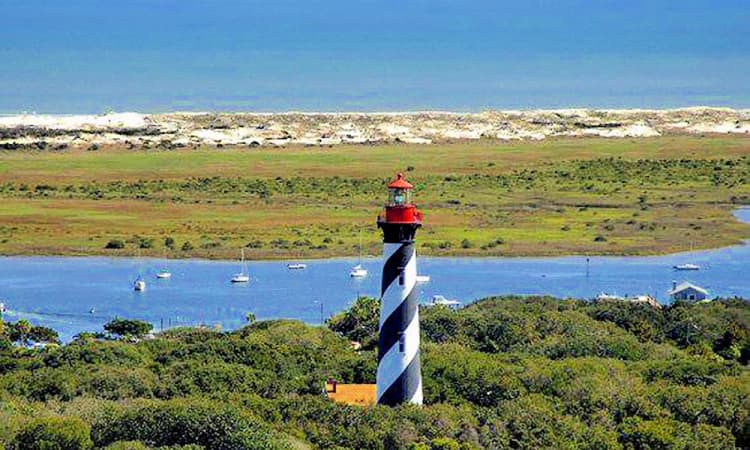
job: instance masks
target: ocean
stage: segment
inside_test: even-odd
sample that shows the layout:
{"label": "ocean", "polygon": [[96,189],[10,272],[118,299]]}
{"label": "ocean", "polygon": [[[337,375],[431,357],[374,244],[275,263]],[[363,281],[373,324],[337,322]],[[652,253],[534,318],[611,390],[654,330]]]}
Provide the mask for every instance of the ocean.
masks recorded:
{"label": "ocean", "polygon": [[745,0],[703,1],[545,1],[363,0],[355,1],[135,0],[102,2],[94,0],[0,0],[0,62],[0,115],[28,112],[68,114],[116,111],[158,112],[181,111],[367,111],[523,109],[581,107],[604,108],[665,108],[698,105],[750,108],[750,8]]}

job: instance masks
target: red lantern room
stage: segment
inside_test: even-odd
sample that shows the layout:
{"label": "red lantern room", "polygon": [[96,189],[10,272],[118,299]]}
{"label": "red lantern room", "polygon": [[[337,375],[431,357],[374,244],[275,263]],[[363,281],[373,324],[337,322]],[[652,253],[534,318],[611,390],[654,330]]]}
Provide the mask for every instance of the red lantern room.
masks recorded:
{"label": "red lantern room", "polygon": [[384,232],[386,242],[396,242],[409,241],[413,240],[417,228],[421,227],[422,223],[422,214],[412,202],[411,196],[411,192],[414,186],[404,179],[403,174],[399,173],[394,181],[388,184],[389,195],[388,200],[385,206],[385,216],[378,216],[378,225]]}

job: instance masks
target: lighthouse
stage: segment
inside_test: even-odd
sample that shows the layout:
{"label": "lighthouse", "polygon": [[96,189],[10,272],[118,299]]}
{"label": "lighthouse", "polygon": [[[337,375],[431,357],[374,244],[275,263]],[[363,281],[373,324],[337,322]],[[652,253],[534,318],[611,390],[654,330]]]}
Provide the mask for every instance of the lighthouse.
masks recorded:
{"label": "lighthouse", "polygon": [[389,193],[384,214],[378,217],[377,224],[383,232],[384,241],[383,254],[384,261],[381,288],[381,310],[379,323],[378,361],[377,374],[377,404],[393,406],[403,403],[422,404],[423,400],[420,355],[420,332],[419,327],[416,254],[414,242],[417,229],[422,226],[422,214],[411,201],[412,185],[404,179],[403,174],[398,174],[396,179],[387,185]]}

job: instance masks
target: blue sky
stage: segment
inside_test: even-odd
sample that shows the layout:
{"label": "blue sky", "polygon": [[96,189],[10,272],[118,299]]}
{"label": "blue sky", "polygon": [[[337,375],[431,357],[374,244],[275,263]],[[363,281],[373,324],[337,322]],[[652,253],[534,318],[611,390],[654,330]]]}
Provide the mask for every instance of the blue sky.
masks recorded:
{"label": "blue sky", "polygon": [[118,1],[82,0],[1,0],[0,55],[6,67],[0,74],[0,112],[34,111],[57,112],[95,112],[107,108],[149,110],[192,109],[478,109],[494,107],[631,106],[676,106],[700,103],[747,107],[750,66],[750,2],[729,0],[699,1],[593,1],[566,0],[554,1],[359,0],[342,1],[136,0]]}

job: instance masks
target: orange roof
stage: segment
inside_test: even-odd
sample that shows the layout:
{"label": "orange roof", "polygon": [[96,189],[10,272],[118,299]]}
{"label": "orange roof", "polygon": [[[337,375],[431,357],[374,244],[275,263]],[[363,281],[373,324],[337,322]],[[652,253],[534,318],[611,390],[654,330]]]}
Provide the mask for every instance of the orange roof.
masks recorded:
{"label": "orange roof", "polygon": [[337,383],[335,393],[333,390],[333,384],[326,382],[326,393],[327,397],[337,403],[355,406],[370,406],[376,404],[376,384],[345,384]]}
{"label": "orange roof", "polygon": [[389,188],[400,189],[412,189],[413,185],[406,181],[402,173],[398,173],[396,179],[390,183],[389,183],[387,187]]}

